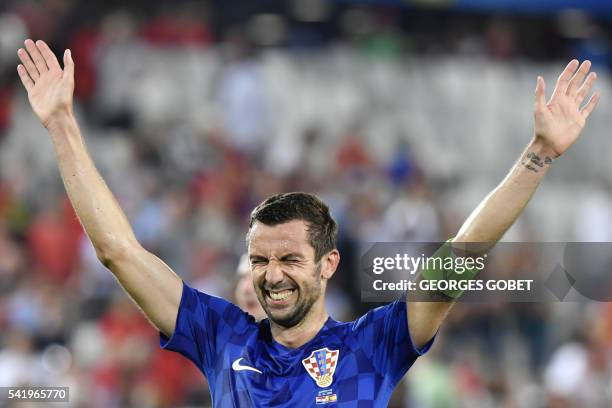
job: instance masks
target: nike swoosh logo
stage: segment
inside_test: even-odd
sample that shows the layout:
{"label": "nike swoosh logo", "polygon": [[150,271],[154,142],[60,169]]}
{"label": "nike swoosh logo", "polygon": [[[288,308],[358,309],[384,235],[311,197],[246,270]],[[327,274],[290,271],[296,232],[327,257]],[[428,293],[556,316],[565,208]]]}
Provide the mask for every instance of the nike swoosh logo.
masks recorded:
{"label": "nike swoosh logo", "polygon": [[259,370],[255,368],[250,366],[242,365],[240,363],[243,358],[239,358],[233,362],[232,365],[232,369],[235,371],[253,371],[261,374],[263,373]]}

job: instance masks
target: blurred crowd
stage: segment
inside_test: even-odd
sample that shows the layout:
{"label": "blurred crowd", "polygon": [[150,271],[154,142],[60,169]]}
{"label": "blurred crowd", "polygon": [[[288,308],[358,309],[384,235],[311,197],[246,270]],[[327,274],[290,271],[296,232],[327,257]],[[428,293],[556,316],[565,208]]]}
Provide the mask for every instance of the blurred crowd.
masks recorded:
{"label": "blurred crowd", "polygon": [[[266,197],[281,191],[305,190],[318,193],[330,206],[339,226],[340,267],[328,289],[328,308],[337,320],[352,320],[374,305],[360,302],[359,255],[370,241],[444,241],[455,233],[472,208],[501,180],[530,138],[532,97],[536,74],[543,74],[550,85],[570,57],[593,59],[604,97],[578,145],[554,169],[518,224],[505,237],[511,241],[612,241],[612,165],[602,153],[612,148],[606,133],[612,120],[609,98],[612,49],[610,22],[574,10],[534,17],[459,14],[440,9],[355,6],[321,0],[266,1],[146,2],[39,0],[0,3],[0,387],[27,384],[68,385],[73,407],[172,407],[205,406],[210,402],[204,377],[184,358],[158,349],[158,335],[98,261],[63,191],[50,142],[29,107],[15,70],[17,49],[25,38],[45,39],[58,54],[70,47],[76,64],[76,114],[94,160],[131,221],[140,243],[166,261],[183,279],[202,291],[232,299],[245,287],[244,266],[239,267],[250,209]],[[419,360],[396,392],[392,407],[607,407],[612,405],[612,306],[604,303],[461,304],[456,307],[428,356]],[[245,294],[245,308],[253,308],[252,294]]]}

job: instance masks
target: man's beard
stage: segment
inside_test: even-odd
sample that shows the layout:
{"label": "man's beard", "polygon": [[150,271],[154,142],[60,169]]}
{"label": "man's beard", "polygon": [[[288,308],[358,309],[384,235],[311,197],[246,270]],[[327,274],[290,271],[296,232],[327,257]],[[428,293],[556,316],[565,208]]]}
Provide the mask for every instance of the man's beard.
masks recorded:
{"label": "man's beard", "polygon": [[269,319],[276,324],[286,328],[290,328],[295,326],[302,322],[311,309],[314,304],[319,298],[321,295],[321,264],[319,263],[316,268],[316,280],[314,284],[302,290],[301,288],[297,287],[298,297],[295,304],[290,312],[277,317],[273,315],[274,312],[268,306],[266,299],[266,292],[264,288],[260,286],[257,294],[260,302]]}

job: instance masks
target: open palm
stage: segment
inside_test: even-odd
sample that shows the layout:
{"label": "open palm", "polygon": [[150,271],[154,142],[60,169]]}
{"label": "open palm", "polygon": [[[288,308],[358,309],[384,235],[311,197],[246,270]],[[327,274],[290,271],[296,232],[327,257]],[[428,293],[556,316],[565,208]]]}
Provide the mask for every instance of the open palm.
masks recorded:
{"label": "open palm", "polygon": [[596,78],[595,72],[588,73],[591,67],[590,61],[586,60],[579,66],[578,60],[572,60],[566,67],[559,77],[550,100],[546,103],[545,83],[542,77],[538,77],[536,91],[534,111],[535,123],[535,135],[549,145],[558,156],[564,153],[575,141],[579,136],[586,123],[588,117],[595,107],[600,97],[599,93],[595,93],[589,100],[587,104],[581,108],[582,103],[591,90]]}
{"label": "open palm", "polygon": [[64,69],[62,70],[57,59],[45,42],[39,40],[35,43],[29,39],[25,41],[25,49],[21,48],[17,52],[22,63],[17,68],[20,78],[28,94],[28,98],[33,110],[46,128],[53,118],[59,114],[71,112],[74,87],[74,64],[68,49],[64,54]]}

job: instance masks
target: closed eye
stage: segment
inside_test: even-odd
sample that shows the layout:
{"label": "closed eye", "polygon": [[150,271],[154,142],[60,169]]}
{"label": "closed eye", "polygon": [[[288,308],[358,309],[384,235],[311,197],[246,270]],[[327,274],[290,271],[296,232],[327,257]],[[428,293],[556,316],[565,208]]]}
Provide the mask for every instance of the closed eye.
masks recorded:
{"label": "closed eye", "polygon": [[251,258],[250,263],[251,261],[251,265],[264,265],[268,263],[268,260],[264,258]]}
{"label": "closed eye", "polygon": [[299,257],[292,255],[287,255],[289,256],[282,257],[281,260],[282,262],[289,263],[298,263],[302,261],[303,260]]}

